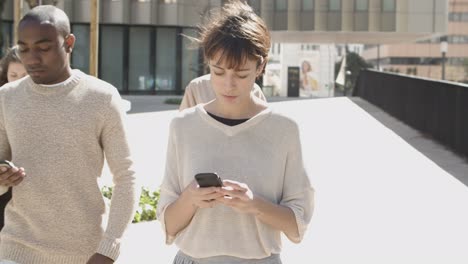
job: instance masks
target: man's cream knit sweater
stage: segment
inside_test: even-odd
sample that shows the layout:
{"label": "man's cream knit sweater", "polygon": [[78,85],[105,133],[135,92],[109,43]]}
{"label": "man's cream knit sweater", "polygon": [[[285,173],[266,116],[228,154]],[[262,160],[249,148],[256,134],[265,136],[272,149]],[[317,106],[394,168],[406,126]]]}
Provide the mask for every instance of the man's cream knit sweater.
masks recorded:
{"label": "man's cream knit sweater", "polygon": [[[135,181],[135,175],[124,125],[125,114],[120,108],[121,100],[117,90],[111,85],[74,69],[72,76],[59,87],[45,87],[36,84],[28,77],[6,85],[0,89],[0,159],[12,160],[16,165],[25,168],[27,175],[23,182],[13,188],[13,198],[7,206],[5,214],[5,226],[0,235],[0,259],[7,259],[23,264],[83,264],[96,252],[114,259],[118,257],[121,237],[133,217],[137,196]],[[96,179],[101,176],[104,158],[106,158],[114,178],[115,185],[108,219],[104,219],[106,208]],[[0,186],[0,193],[6,191],[6,187]]]}
{"label": "man's cream knit sweater", "polygon": [[[312,216],[314,191],[311,186],[303,163],[298,126],[293,120],[277,113],[268,108],[242,124],[234,126],[224,125],[207,114],[202,103],[197,106],[183,111],[171,122],[168,146],[166,172],[162,185],[158,209],[158,216],[165,230],[165,209],[178,198],[183,190],[194,180],[194,175],[203,172],[217,172],[222,179],[239,181],[248,185],[254,194],[277,204],[290,208],[294,213],[300,237],[289,237],[295,243],[301,242]],[[184,253],[196,258],[203,258],[224,255],[250,259],[264,258],[281,252],[281,240],[280,231],[272,228],[250,214],[243,214],[221,204],[213,208],[198,209],[187,227],[174,237],[167,236],[167,243],[175,242]]]}

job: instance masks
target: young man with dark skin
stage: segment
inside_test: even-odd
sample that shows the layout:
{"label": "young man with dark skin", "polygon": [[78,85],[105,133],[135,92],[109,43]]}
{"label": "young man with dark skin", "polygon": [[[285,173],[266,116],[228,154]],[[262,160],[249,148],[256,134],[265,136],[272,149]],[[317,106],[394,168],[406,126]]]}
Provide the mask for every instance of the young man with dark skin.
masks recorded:
{"label": "young man with dark skin", "polygon": [[[116,88],[105,82],[70,68],[69,60],[76,38],[71,34],[68,16],[61,10],[52,6],[38,6],[27,13],[20,22],[18,28],[19,55],[29,75],[20,81],[5,85],[0,92],[0,159],[11,160],[21,168],[14,166],[10,169],[0,169],[0,194],[13,186],[13,196],[5,211],[5,226],[0,235],[0,263],[69,264],[102,264],[113,263],[119,255],[120,241],[134,214],[138,195],[134,170],[125,128],[125,113],[122,109],[120,96]],[[108,219],[104,220],[106,209],[97,181],[102,172],[105,156],[115,183]],[[28,172],[27,178],[23,166]]]}

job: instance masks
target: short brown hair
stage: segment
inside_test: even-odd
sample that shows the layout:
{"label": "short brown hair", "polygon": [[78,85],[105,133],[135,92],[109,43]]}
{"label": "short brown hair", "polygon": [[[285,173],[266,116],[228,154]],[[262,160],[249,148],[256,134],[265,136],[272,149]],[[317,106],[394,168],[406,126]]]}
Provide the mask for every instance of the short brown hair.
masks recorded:
{"label": "short brown hair", "polygon": [[9,66],[12,63],[21,63],[21,61],[18,55],[18,50],[17,46],[14,46],[6,52],[6,54],[0,61],[0,87],[9,82],[8,81],[7,74]]}
{"label": "short brown hair", "polygon": [[240,1],[231,1],[225,4],[219,12],[214,14],[211,18],[205,25],[201,27],[201,35],[198,41],[204,53],[205,60],[212,59],[218,52],[222,52],[221,59],[224,60],[229,68],[236,69],[242,65],[248,59],[257,60],[259,65],[267,60],[269,51],[271,44],[270,33],[264,21],[256,14],[250,6]]}

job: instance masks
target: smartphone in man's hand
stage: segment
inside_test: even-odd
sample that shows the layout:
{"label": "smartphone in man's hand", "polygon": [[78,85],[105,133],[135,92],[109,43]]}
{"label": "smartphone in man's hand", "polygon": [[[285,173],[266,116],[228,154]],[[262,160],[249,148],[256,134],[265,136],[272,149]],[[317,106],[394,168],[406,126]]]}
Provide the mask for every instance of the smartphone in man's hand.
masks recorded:
{"label": "smartphone in man's hand", "polygon": [[0,160],[0,167],[7,167],[8,169],[14,167],[13,163],[7,160]]}
{"label": "smartphone in man's hand", "polygon": [[199,173],[195,175],[195,178],[200,188],[208,187],[222,187],[223,185],[221,178],[216,174],[218,173],[210,172],[208,173]]}
{"label": "smartphone in man's hand", "polygon": [[[4,173],[8,175],[7,173],[9,169],[10,169],[16,166],[10,161],[6,160],[0,160],[0,169],[1,167],[0,174],[4,177],[6,176],[3,176]],[[5,188],[9,188],[4,185],[3,180],[7,180],[5,179],[0,179],[2,180],[2,184],[0,184],[0,187]],[[1,192],[2,191],[0,195],[3,195],[4,191],[2,188]],[[5,193],[6,191],[8,189],[5,189]],[[10,177],[9,175],[8,177]]]}

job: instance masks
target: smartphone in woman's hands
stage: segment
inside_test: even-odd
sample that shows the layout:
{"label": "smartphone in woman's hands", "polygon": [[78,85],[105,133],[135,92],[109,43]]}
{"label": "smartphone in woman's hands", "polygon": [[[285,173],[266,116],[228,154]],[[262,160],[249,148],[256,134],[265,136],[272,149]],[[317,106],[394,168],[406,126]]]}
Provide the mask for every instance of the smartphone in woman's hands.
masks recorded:
{"label": "smartphone in woman's hands", "polygon": [[214,172],[211,172],[207,173],[199,173],[195,175],[195,178],[200,188],[208,187],[222,187],[223,185],[221,178]]}

